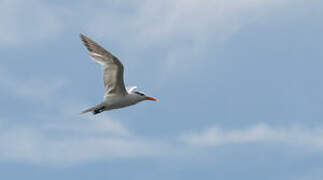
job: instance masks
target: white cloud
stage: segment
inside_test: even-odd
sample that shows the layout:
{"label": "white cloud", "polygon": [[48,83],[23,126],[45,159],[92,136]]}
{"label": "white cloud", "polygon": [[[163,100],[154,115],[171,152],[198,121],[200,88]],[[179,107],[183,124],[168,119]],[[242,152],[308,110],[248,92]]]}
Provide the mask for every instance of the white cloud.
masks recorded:
{"label": "white cloud", "polygon": [[[273,9],[291,1],[285,0],[206,0],[196,1],[190,0],[140,1],[136,3],[132,3],[126,12],[119,12],[128,2],[115,1],[108,4],[104,4],[99,8],[82,0],[79,5],[71,6],[67,14],[66,9],[41,1],[35,0],[27,2],[20,0],[5,0],[0,2],[0,21],[4,24],[0,30],[0,44],[20,44],[50,39],[57,36],[60,32],[75,28],[79,31],[85,30],[96,36],[114,40],[125,45],[124,48],[137,50],[141,47],[148,48],[152,45],[165,43],[172,47],[172,42],[182,41],[188,45],[169,49],[166,65],[170,68],[178,66],[182,60],[186,60],[193,55],[198,58],[209,41],[218,42],[227,38],[246,24],[258,21]],[[71,164],[83,162],[121,158],[151,157],[174,154],[186,151],[194,151],[193,145],[204,148],[212,148],[220,145],[254,143],[264,143],[268,142],[307,146],[323,149],[323,133],[320,129],[302,128],[298,126],[279,128],[263,124],[252,126],[245,129],[229,130],[216,127],[210,128],[198,133],[184,134],[179,137],[180,141],[172,141],[165,142],[155,138],[140,137],[132,132],[120,122],[107,117],[93,116],[82,118],[74,118],[79,110],[65,110],[63,103],[56,100],[55,105],[61,107],[60,114],[55,113],[41,115],[47,118],[44,124],[30,124],[8,125],[0,121],[0,160],[42,164]],[[0,88],[5,89],[16,95],[33,99],[45,99],[52,96],[63,86],[65,81],[60,79],[43,80],[38,78],[27,81],[14,77],[8,72],[0,69]],[[76,103],[75,107],[79,107],[81,103]],[[75,23],[69,25],[70,21]]]}
{"label": "white cloud", "polygon": [[61,89],[62,89],[66,82],[63,78],[51,77],[32,78],[28,79],[26,78],[23,80],[16,77],[10,73],[7,69],[2,66],[0,66],[0,88],[13,95],[30,99],[34,99],[44,101],[46,101],[53,98],[57,92]]}
{"label": "white cloud", "polygon": [[[23,121],[15,122],[11,119],[0,117],[0,161],[19,162],[38,164],[52,164],[69,165],[77,163],[82,163],[90,161],[103,161],[118,158],[126,158],[147,157],[169,153],[170,145],[159,140],[145,138],[136,135],[128,130],[122,123],[102,114],[99,116],[92,116],[91,114],[79,115],[80,105],[84,104],[72,99],[69,97],[57,100],[55,95],[61,86],[56,87],[55,81],[51,81],[30,79],[30,81],[19,80],[4,69],[3,67],[0,71],[0,88],[5,89],[15,96],[20,96],[28,99],[45,100],[46,104],[54,102],[47,112],[45,107],[41,112],[35,111],[31,116],[25,117],[28,121]],[[22,111],[20,117],[24,119],[24,112]]]}
{"label": "white cloud", "polygon": [[305,147],[297,149],[302,152],[323,151],[323,131],[318,128],[303,128],[300,126],[293,126],[282,128],[277,128],[262,124],[255,125],[244,129],[227,130],[216,127],[209,128],[198,133],[186,133],[179,136],[179,142],[174,137],[167,141],[152,137],[148,138],[139,136],[131,132],[123,125],[119,122],[107,117],[88,116],[77,118],[65,118],[44,124],[23,124],[11,126],[5,123],[0,121],[0,161],[21,162],[34,164],[61,165],[70,165],[95,161],[107,161],[115,159],[143,158],[147,157],[154,158],[163,157],[174,158],[178,157],[187,158],[193,154],[201,152],[196,147],[203,148],[203,149],[235,144],[249,144],[264,143],[272,145],[273,148],[283,145],[295,147]]}
{"label": "white cloud", "polygon": [[156,156],[166,154],[168,150],[168,145],[160,141],[155,141],[139,137],[131,133],[122,125],[116,121],[106,117],[97,118],[93,117],[82,118],[71,120],[68,118],[48,124],[40,125],[39,124],[17,125],[12,126],[8,125],[2,125],[0,133],[0,160],[3,161],[31,163],[33,164],[70,165],[77,163],[83,163],[91,161],[104,161],[119,158],[132,158]]}
{"label": "white cloud", "polygon": [[[166,63],[166,68],[182,68],[182,61],[188,62],[194,60],[202,54],[211,49],[218,43],[226,39],[236,32],[242,27],[250,23],[261,21],[266,16],[289,2],[296,2],[288,0],[202,0],[198,1],[194,0],[165,0],[161,1],[140,1],[129,6],[126,1],[115,7],[107,3],[106,8],[99,8],[92,16],[88,16],[89,22],[86,27],[92,34],[98,37],[103,37],[120,43],[124,47],[128,49],[133,49],[133,47],[142,47],[141,48],[135,48],[135,51],[146,50],[156,45],[165,44],[170,47],[167,52]],[[128,7],[128,12],[123,15],[118,11],[122,5]]]}
{"label": "white cloud", "polygon": [[296,2],[289,0],[203,0],[199,1],[193,0],[172,0],[154,1],[142,0],[130,2],[128,1],[97,1],[95,4],[88,1],[80,1],[77,3],[52,3],[48,1],[32,0],[27,2],[22,0],[4,0],[0,2],[0,20],[2,24],[0,31],[0,44],[30,43],[29,41],[47,40],[56,36],[61,32],[71,30],[86,31],[97,37],[104,37],[110,40],[114,40],[129,49],[135,45],[136,47],[147,48],[155,44],[159,44],[164,42],[173,43],[177,41],[185,41],[190,48],[203,46],[209,39],[220,41],[227,38],[241,27],[249,23],[255,22],[262,19],[265,15],[269,14],[275,9],[290,2]]}
{"label": "white cloud", "polygon": [[[82,115],[87,117],[86,118],[82,117],[83,116],[73,121],[69,121],[67,120],[63,122],[61,121],[57,121],[50,123],[45,124],[41,127],[40,128],[49,132],[51,131],[56,132],[60,131],[60,132],[64,133],[69,132],[67,133],[78,134],[104,135],[113,134],[111,135],[116,135],[124,137],[130,136],[132,134],[119,122],[103,116],[102,115],[94,118],[91,118],[92,115]],[[74,117],[70,116],[71,120]]]}
{"label": "white cloud", "polygon": [[[105,161],[113,159],[125,158],[162,157],[187,157],[197,152],[195,147],[206,148],[214,148],[227,145],[234,144],[267,143],[274,144],[284,144],[288,146],[295,146],[308,147],[314,151],[323,151],[323,130],[320,128],[306,128],[299,126],[276,127],[264,124],[253,125],[244,129],[226,129],[215,126],[204,130],[198,133],[185,133],[180,135],[176,141],[176,136],[167,141],[154,137],[143,137],[132,132],[119,121],[117,121],[103,115],[97,116],[78,116],[80,103],[70,97],[59,99],[59,101],[51,97],[55,102],[48,112],[34,112],[33,116],[25,123],[9,123],[9,119],[0,121],[0,161],[13,161],[37,164],[68,165],[93,161]],[[0,71],[0,87],[7,89],[15,95],[30,98],[40,98],[50,96],[58,91],[54,86],[44,86],[44,81],[31,79],[31,82],[38,82],[31,85],[25,81],[18,80],[3,68]],[[43,117],[41,121],[33,121],[33,118],[38,118]],[[22,113],[20,117],[24,117]]]}
{"label": "white cloud", "polygon": [[190,145],[205,147],[210,146],[216,146],[230,144],[262,143],[282,143],[288,145],[308,147],[307,146],[314,148],[318,150],[323,150],[323,130],[320,128],[305,128],[301,126],[279,127],[274,127],[264,124],[258,124],[245,129],[229,130],[222,129],[215,126],[211,128],[206,129],[199,133],[190,133],[184,134],[180,136],[180,140]]}
{"label": "white cloud", "polygon": [[[144,54],[152,50],[157,51],[153,48],[158,48],[158,52],[164,46],[168,47],[160,71],[161,79],[170,72],[177,72],[182,69],[190,68],[196,61],[203,62],[204,59],[211,59],[205,54],[214,53],[216,44],[228,39],[242,27],[255,22],[261,22],[266,16],[271,14],[284,5],[298,2],[289,0],[203,0],[199,1],[193,0],[166,0],[150,1],[146,0],[132,1],[97,1],[95,4],[88,1],[80,1],[77,3],[52,3],[48,1],[33,0],[28,2],[21,0],[5,0],[0,2],[0,19],[3,28],[0,29],[0,45],[12,45],[21,44],[26,45],[45,40],[55,39],[65,32],[72,31],[76,34],[80,33],[85,33],[97,40],[101,39],[110,40],[118,50],[129,56],[135,54]],[[144,58],[137,58],[136,62],[147,59]]]}
{"label": "white cloud", "polygon": [[[146,43],[154,41],[161,41],[164,39],[170,40],[172,38],[184,38],[190,40],[196,40],[205,41],[210,35],[218,39],[222,39],[224,34],[229,34],[236,30],[242,25],[259,20],[271,10],[280,7],[290,0],[204,0],[200,1],[190,0],[167,0],[163,1],[140,1],[132,6],[127,14],[119,18],[114,18],[120,16],[117,9],[111,9],[117,7],[107,4],[105,8],[112,8],[107,11],[103,8],[99,9],[94,15],[89,27],[94,34],[99,34],[99,36],[105,36],[111,38],[121,38],[115,34],[127,36],[127,39],[136,39],[136,42],[144,41]],[[124,2],[123,5],[127,6],[129,2]]]}
{"label": "white cloud", "polygon": [[0,20],[1,24],[0,33],[0,45],[12,45],[29,44],[34,41],[46,40],[52,38],[60,32],[62,28],[61,25],[60,18],[62,11],[61,7],[58,9],[55,5],[47,2],[36,0],[25,1],[23,0],[2,0],[0,3]]}

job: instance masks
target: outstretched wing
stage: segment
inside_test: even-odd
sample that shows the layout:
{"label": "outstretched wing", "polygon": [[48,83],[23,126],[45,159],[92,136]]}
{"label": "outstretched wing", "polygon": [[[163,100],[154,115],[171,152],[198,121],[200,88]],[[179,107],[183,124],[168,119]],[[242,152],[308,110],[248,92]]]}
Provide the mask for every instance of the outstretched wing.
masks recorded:
{"label": "outstretched wing", "polygon": [[87,48],[89,52],[90,57],[95,61],[102,65],[103,69],[103,75],[105,90],[105,98],[106,96],[115,95],[126,95],[127,91],[124,84],[123,74],[124,70],[122,63],[118,60],[118,58],[113,55],[95,42],[82,34],[80,34],[80,36],[84,44]]}

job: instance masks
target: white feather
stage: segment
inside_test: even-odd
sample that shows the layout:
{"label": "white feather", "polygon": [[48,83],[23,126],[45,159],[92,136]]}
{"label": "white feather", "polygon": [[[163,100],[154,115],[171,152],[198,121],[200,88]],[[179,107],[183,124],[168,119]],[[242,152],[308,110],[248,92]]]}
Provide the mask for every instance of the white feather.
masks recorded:
{"label": "white feather", "polygon": [[135,86],[128,86],[130,87],[126,87],[126,89],[129,94],[134,91],[137,87]]}

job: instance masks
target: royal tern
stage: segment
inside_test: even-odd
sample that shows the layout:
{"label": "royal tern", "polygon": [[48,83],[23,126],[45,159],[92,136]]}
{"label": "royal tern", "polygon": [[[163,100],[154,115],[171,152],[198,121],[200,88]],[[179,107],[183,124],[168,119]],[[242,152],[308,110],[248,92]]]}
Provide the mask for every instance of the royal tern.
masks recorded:
{"label": "royal tern", "polygon": [[146,100],[157,101],[157,99],[152,97],[146,96],[143,92],[134,91],[135,86],[125,88],[124,80],[123,77],[124,69],[123,65],[120,60],[102,47],[92,40],[80,33],[80,37],[89,52],[90,58],[101,65],[103,70],[103,75],[105,90],[104,98],[103,102],[81,112],[82,113],[92,112],[94,115],[108,110],[116,109],[136,104],[142,101]]}

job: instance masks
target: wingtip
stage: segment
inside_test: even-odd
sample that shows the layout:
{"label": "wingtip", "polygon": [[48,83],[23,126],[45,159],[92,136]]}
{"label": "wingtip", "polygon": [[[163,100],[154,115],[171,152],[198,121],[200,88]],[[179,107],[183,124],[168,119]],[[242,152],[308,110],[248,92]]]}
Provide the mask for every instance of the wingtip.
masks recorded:
{"label": "wingtip", "polygon": [[84,34],[80,33],[79,35],[82,40],[86,38],[86,36]]}
{"label": "wingtip", "polygon": [[87,37],[81,33],[80,32],[80,36],[81,40],[85,46],[88,50],[88,51],[92,52],[92,48],[90,47],[89,42],[90,41],[88,37]]}

